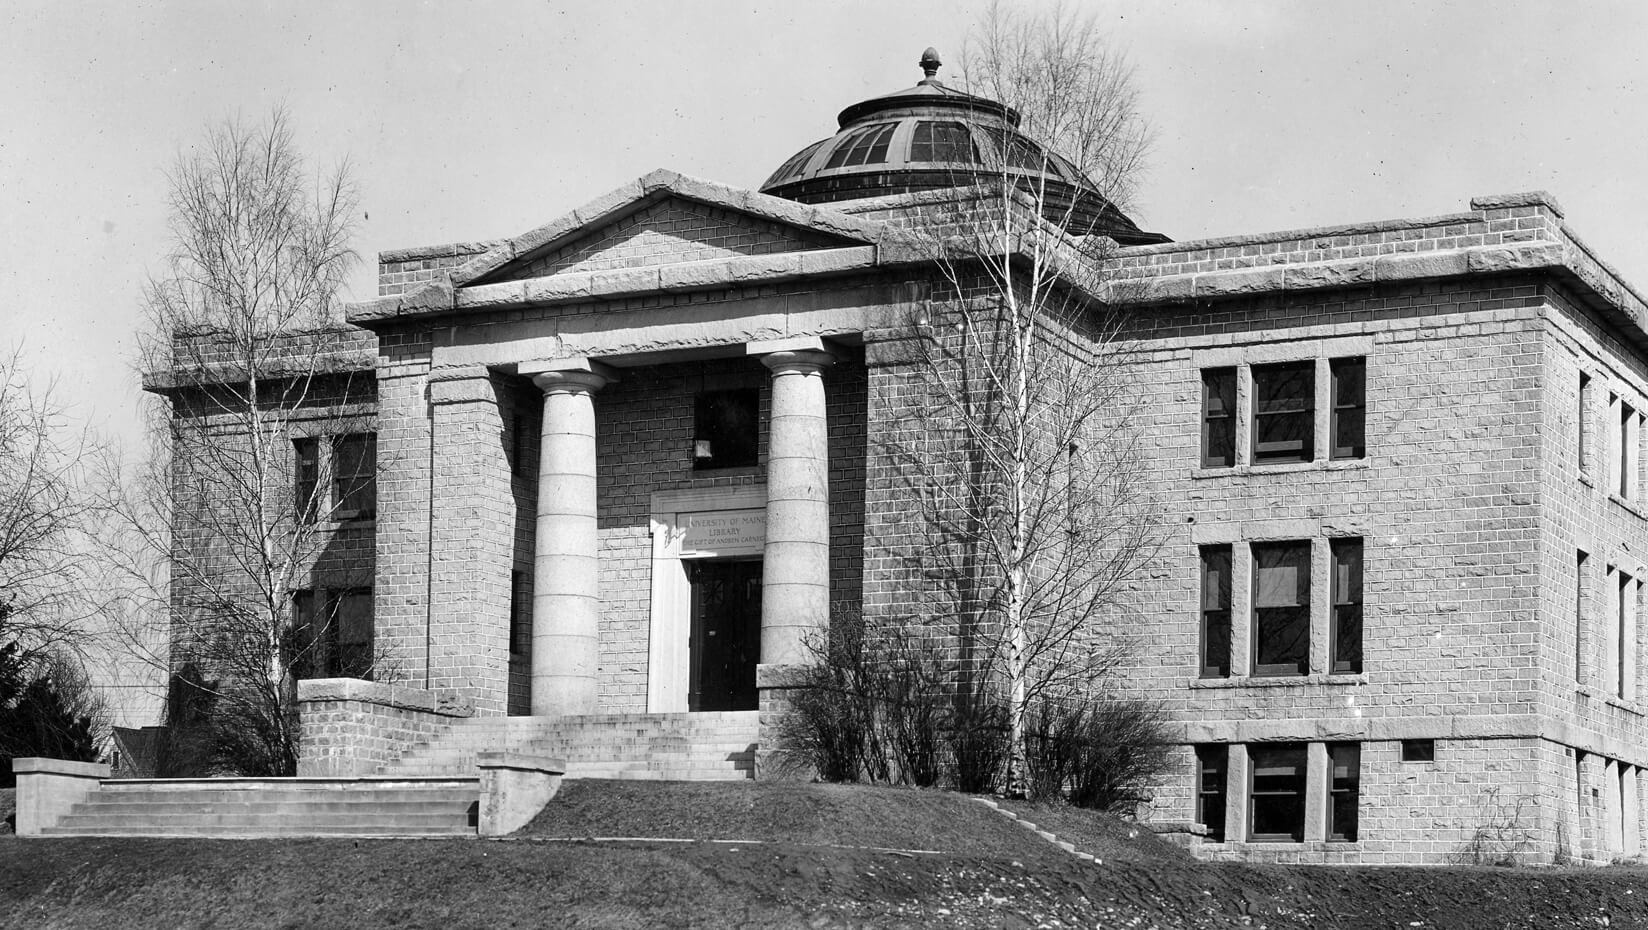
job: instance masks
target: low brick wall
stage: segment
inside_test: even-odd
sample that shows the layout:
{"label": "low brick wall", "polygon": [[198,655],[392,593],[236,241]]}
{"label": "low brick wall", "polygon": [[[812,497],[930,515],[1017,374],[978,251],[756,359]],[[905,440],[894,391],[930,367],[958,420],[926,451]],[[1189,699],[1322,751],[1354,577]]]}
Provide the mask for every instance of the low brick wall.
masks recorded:
{"label": "low brick wall", "polygon": [[380,766],[395,761],[416,742],[433,737],[459,719],[473,716],[473,707],[455,693],[395,686],[354,679],[318,679],[299,682],[298,702],[302,731],[298,776],[348,777],[374,774]]}

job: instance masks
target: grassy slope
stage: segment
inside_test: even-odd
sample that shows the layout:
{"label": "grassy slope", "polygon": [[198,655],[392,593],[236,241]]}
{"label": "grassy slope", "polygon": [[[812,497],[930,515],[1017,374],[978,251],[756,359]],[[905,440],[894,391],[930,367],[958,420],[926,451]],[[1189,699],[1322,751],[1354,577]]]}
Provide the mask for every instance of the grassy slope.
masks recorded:
{"label": "grassy slope", "polygon": [[[521,926],[832,927],[855,926],[1402,927],[1537,928],[1648,926],[1648,881],[1636,870],[1550,871],[1279,868],[1200,864],[1110,819],[1065,813],[1065,832],[1112,845],[1104,866],[1085,865],[972,801],[939,793],[819,786],[574,783],[522,837],[501,841],[350,841],[28,840],[0,837],[0,927],[502,927]],[[746,839],[757,830],[769,843],[594,843],[553,837],[631,834]],[[839,847],[840,843],[946,850],[936,856]]]}

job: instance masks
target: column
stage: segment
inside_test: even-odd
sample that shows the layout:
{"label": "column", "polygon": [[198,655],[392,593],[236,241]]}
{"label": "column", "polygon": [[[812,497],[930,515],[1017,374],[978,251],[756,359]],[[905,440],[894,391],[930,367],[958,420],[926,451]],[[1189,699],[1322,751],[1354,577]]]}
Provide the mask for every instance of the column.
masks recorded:
{"label": "column", "polygon": [[537,509],[532,641],[531,706],[532,715],[570,715],[595,713],[598,705],[598,628],[599,612],[595,424],[593,393],[614,379],[609,369],[588,359],[567,359],[521,366],[544,393]]}
{"label": "column", "polygon": [[820,347],[777,351],[762,355],[762,361],[772,372],[772,381],[767,482],[767,525],[764,558],[760,663],[764,665],[794,666],[808,662],[807,644],[811,638],[827,635],[829,620],[829,480],[825,398],[823,371],[835,358]]}

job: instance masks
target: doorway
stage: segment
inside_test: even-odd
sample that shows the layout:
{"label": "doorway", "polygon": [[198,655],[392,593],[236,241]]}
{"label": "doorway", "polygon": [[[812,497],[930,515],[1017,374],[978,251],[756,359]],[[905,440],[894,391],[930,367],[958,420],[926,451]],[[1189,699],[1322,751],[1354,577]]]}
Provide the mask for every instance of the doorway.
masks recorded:
{"label": "doorway", "polygon": [[691,590],[688,711],[737,711],[758,709],[755,673],[760,651],[762,561],[758,559],[695,559],[684,562]]}

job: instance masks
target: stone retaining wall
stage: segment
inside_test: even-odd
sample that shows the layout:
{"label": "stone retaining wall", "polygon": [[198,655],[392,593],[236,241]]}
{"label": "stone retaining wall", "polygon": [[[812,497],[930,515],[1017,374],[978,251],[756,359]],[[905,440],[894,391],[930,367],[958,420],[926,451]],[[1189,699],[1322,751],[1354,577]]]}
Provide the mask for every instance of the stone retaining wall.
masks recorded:
{"label": "stone retaining wall", "polygon": [[416,742],[429,739],[460,719],[474,715],[473,707],[452,692],[423,690],[352,679],[319,679],[300,682],[298,701],[302,732],[298,775],[339,777],[372,775],[383,765],[394,761]]}

